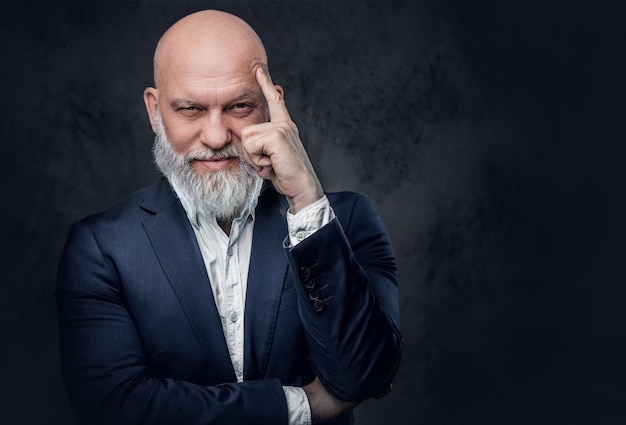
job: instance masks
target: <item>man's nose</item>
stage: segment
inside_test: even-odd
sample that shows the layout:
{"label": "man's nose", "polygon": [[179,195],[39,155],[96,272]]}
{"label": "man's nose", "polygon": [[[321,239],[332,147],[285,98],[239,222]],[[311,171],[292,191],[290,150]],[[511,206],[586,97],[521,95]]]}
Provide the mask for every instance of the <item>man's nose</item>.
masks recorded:
{"label": "man's nose", "polygon": [[217,150],[222,148],[232,141],[232,133],[227,119],[222,114],[216,113],[209,113],[204,119],[201,136],[201,142],[205,145],[213,149]]}

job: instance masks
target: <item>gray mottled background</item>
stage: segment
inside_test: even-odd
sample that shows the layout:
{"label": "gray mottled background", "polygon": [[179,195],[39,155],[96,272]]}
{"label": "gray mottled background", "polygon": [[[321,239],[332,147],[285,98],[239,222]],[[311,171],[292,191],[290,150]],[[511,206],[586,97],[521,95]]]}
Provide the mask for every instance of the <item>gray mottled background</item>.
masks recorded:
{"label": "gray mottled background", "polygon": [[326,190],[362,190],[374,200],[389,230],[399,262],[401,282],[401,310],[406,349],[393,392],[380,401],[366,402],[356,410],[358,425],[521,424],[626,424],[626,267],[624,259],[626,229],[625,154],[626,39],[622,11],[616,4],[586,1],[403,1],[337,2],[11,2],[0,7],[0,104],[2,236],[0,311],[0,422],[4,424],[75,424],[63,390],[58,363],[54,292],[56,265],[70,223],[107,206],[158,178],[150,157],[152,137],[142,102],[142,90],[151,83],[151,54],[159,36],[172,22],[189,12],[211,6],[234,12],[250,22],[266,43],[274,80],[284,86],[288,105]]}

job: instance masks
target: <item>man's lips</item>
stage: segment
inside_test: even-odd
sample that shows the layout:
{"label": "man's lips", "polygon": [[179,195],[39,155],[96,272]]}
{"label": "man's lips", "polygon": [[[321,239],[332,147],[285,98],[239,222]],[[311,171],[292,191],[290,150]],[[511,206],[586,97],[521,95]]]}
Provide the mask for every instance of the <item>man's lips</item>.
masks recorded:
{"label": "man's lips", "polygon": [[230,168],[237,162],[239,161],[239,157],[226,157],[222,158],[198,159],[192,160],[192,164],[197,164],[204,168],[212,170],[220,170]]}

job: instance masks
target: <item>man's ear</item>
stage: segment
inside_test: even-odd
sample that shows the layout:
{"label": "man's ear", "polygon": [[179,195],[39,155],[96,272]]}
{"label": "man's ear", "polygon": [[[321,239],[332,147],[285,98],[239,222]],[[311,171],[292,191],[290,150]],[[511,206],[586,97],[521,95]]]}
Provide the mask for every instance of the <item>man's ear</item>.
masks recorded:
{"label": "man's ear", "polygon": [[158,89],[151,87],[149,87],[144,90],[144,101],[149,118],[152,130],[156,133],[155,120],[155,116],[158,106]]}

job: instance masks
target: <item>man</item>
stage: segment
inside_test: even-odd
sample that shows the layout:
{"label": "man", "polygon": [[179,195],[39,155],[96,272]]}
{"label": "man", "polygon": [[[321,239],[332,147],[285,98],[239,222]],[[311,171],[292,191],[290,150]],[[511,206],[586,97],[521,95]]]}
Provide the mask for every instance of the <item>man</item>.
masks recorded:
{"label": "man", "polygon": [[155,136],[154,159],[165,178],[108,210],[73,225],[59,267],[57,294],[62,364],[66,385],[79,420],[83,423],[130,424],[264,424],[353,423],[352,408],[365,399],[383,395],[390,387],[401,357],[395,260],[385,230],[367,197],[350,193],[324,194],[285,105],[283,89],[270,80],[265,49],[255,32],[239,18],[219,11],[201,11],[183,18],[165,32],[154,54],[155,87],[145,89],[144,99]]}

